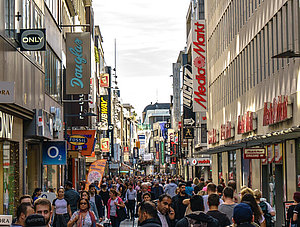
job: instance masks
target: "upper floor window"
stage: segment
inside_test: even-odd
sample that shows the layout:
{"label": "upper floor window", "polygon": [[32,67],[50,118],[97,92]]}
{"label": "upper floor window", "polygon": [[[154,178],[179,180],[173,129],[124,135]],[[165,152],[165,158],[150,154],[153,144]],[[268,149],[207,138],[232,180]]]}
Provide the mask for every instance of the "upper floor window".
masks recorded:
{"label": "upper floor window", "polygon": [[57,22],[58,22],[59,14],[59,6],[58,8],[60,1],[61,0],[45,0],[45,3],[47,7],[56,21]]}
{"label": "upper floor window", "polygon": [[54,53],[48,46],[46,52],[45,71],[45,91],[53,98],[58,101],[60,101],[61,95],[61,63],[57,56]]}
{"label": "upper floor window", "polygon": [[5,29],[5,33],[8,37],[15,38],[15,4],[15,0],[4,0],[4,13]]}

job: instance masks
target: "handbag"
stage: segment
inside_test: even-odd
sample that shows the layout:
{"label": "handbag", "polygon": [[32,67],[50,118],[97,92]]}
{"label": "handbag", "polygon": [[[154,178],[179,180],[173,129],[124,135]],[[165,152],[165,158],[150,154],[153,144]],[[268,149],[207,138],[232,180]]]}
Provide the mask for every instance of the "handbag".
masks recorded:
{"label": "handbag", "polygon": [[127,217],[126,208],[124,207],[125,208],[119,207],[116,212],[117,213],[117,217],[119,221],[120,222],[124,221]]}

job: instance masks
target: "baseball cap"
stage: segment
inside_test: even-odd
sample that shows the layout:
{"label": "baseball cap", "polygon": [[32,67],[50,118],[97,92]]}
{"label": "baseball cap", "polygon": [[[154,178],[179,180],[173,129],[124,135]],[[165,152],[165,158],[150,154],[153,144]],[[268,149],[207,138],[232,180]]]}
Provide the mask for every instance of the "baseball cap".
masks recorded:
{"label": "baseball cap", "polygon": [[25,227],[47,227],[45,220],[45,218],[41,215],[37,214],[34,214],[30,215],[26,218],[25,223]]}
{"label": "baseball cap", "polygon": [[235,223],[239,224],[240,223],[247,222],[251,222],[252,220],[253,212],[250,206],[251,205],[249,205],[245,203],[240,203],[234,207],[233,214],[233,218],[235,222]]}

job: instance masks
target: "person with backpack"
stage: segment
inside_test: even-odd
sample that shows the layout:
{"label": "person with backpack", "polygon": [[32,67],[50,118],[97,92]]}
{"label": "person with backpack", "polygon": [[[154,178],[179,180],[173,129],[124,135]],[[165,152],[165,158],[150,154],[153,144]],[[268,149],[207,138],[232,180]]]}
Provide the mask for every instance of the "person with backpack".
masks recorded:
{"label": "person with backpack", "polygon": [[256,189],[254,191],[254,197],[257,203],[260,207],[263,213],[266,223],[266,227],[272,227],[274,226],[274,222],[272,221],[272,217],[275,216],[275,212],[274,210],[268,202],[262,200],[262,194],[260,190]]}
{"label": "person with backpack", "polygon": [[204,213],[204,207],[203,200],[202,196],[198,195],[193,195],[190,199],[190,205],[192,212],[191,214],[187,215],[176,223],[175,227],[192,227],[190,226],[197,227],[218,227],[219,225],[219,221],[214,218]]}

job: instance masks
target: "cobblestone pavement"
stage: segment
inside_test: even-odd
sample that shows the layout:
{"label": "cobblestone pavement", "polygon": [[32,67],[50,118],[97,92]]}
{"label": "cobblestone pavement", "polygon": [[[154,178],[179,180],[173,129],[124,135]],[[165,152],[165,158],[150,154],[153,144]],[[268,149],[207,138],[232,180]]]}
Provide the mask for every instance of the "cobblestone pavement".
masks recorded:
{"label": "cobblestone pavement", "polygon": [[133,221],[129,220],[126,220],[121,223],[120,227],[134,227],[132,226],[137,227],[138,226],[137,223],[138,223],[138,219],[136,218],[133,226]]}

